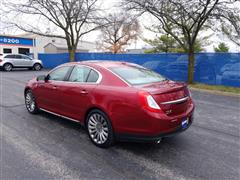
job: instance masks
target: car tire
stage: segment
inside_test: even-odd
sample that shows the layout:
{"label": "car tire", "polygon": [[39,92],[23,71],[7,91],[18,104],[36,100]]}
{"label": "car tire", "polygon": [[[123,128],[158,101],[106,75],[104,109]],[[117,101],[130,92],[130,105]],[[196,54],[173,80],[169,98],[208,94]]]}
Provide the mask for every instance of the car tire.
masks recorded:
{"label": "car tire", "polygon": [[35,98],[31,90],[30,89],[26,91],[25,94],[25,105],[29,113],[33,114],[37,114],[39,111],[39,109],[35,100]]}
{"label": "car tire", "polygon": [[8,72],[12,70],[13,66],[13,65],[9,63],[5,63],[7,64],[4,64],[3,68],[5,72],[6,71]]}
{"label": "car tire", "polygon": [[33,65],[33,69],[36,71],[40,71],[42,67],[41,64],[37,63]]}
{"label": "car tire", "polygon": [[105,113],[97,109],[90,111],[88,115],[87,116],[86,123],[86,127],[89,137],[94,144],[99,147],[103,148],[107,148],[111,146],[114,142],[114,134],[111,122],[110,120]]}

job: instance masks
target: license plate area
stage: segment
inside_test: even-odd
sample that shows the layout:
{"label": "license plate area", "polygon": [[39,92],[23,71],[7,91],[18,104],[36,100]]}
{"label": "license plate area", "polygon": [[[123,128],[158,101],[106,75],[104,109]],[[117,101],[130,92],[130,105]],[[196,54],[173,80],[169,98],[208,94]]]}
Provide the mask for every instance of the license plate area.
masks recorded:
{"label": "license plate area", "polygon": [[182,129],[186,129],[188,126],[189,122],[189,118],[184,118],[181,123],[181,125]]}

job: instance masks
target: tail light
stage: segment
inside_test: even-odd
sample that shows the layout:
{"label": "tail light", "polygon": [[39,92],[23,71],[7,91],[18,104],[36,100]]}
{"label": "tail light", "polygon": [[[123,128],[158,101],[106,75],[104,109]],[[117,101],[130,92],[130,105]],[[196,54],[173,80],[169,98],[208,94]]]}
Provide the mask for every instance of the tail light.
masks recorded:
{"label": "tail light", "polygon": [[0,63],[1,62],[4,60],[0,59]]}
{"label": "tail light", "polygon": [[190,89],[186,87],[186,94],[189,98],[188,97],[188,101],[190,104],[193,103],[192,100],[192,95],[190,90],[188,90]]}
{"label": "tail light", "polygon": [[188,94],[188,95],[191,99],[192,96],[191,92],[188,87],[187,89],[186,87]]}
{"label": "tail light", "polygon": [[188,93],[190,98],[192,97],[191,91],[188,89]]}
{"label": "tail light", "polygon": [[186,96],[189,96],[191,99],[191,96],[192,98],[191,93],[188,87],[187,86],[184,90]]}
{"label": "tail light", "polygon": [[159,112],[161,109],[154,99],[149,93],[144,91],[140,91],[139,93],[140,101],[143,107],[148,110],[154,112]]}

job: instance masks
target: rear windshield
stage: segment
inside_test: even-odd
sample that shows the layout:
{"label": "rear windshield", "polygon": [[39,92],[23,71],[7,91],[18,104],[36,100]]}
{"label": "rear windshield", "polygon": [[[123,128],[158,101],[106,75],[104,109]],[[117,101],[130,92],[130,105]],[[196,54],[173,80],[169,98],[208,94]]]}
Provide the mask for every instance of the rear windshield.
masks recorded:
{"label": "rear windshield", "polygon": [[132,85],[136,85],[153,83],[162,81],[166,80],[166,78],[155,72],[148,69],[138,67],[126,66],[121,66],[119,67],[111,67],[110,70],[112,71],[130,84]]}

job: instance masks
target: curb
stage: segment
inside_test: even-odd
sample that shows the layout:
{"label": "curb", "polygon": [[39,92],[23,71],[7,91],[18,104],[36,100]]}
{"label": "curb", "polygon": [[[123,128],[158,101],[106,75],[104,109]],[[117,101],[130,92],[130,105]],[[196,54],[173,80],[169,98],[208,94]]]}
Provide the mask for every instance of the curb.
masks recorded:
{"label": "curb", "polygon": [[217,95],[222,95],[226,96],[239,97],[240,99],[240,94],[230,92],[226,92],[214,90],[210,90],[197,88],[189,87],[191,90],[200,91],[201,92],[205,92]]}

